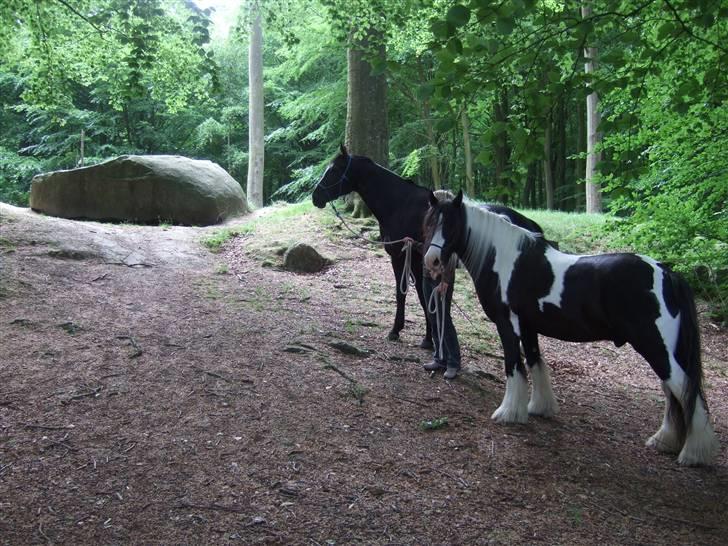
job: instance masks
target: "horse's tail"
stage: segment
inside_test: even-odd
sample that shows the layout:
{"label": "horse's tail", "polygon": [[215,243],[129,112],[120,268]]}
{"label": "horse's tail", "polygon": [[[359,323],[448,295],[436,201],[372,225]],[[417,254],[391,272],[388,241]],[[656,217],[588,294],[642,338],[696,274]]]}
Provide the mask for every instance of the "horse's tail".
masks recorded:
{"label": "horse's tail", "polygon": [[675,350],[675,356],[683,369],[687,378],[683,395],[683,407],[685,427],[689,431],[695,409],[696,400],[699,395],[708,411],[703,391],[703,373],[701,359],[701,348],[699,327],[693,292],[686,280],[672,271],[664,270],[666,277],[669,281],[674,303],[679,313],[680,319],[677,344]]}

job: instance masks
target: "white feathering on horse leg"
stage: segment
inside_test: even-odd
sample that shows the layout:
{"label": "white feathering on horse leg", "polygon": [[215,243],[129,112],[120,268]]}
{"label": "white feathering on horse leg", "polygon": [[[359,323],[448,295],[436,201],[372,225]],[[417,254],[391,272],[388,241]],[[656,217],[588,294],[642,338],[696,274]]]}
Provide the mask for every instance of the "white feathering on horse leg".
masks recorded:
{"label": "white feathering on horse leg", "polygon": [[530,400],[528,404],[528,413],[532,415],[538,415],[544,417],[551,417],[558,413],[559,409],[558,403],[554,395],[550,378],[550,371],[548,365],[540,358],[538,363],[530,368],[532,380],[533,388]]}
{"label": "white feathering on horse leg", "polygon": [[716,437],[703,401],[702,397],[698,396],[696,400],[695,409],[684,446],[678,457],[678,463],[685,466],[708,465],[712,465],[718,454],[719,448],[718,441]]}
{"label": "white feathering on horse leg", "polygon": [[528,382],[521,372],[514,371],[513,376],[507,376],[506,383],[506,390],[504,398],[498,409],[497,408],[490,418],[499,423],[526,423],[528,419]]}
{"label": "white feathering on horse leg", "polygon": [[[658,431],[646,441],[646,446],[651,447],[661,452],[670,453],[675,453],[679,452],[682,445],[682,440],[670,417],[670,403],[671,393],[666,383],[663,382],[662,387],[666,397],[665,407],[662,424]],[[671,403],[678,403],[676,400]]]}

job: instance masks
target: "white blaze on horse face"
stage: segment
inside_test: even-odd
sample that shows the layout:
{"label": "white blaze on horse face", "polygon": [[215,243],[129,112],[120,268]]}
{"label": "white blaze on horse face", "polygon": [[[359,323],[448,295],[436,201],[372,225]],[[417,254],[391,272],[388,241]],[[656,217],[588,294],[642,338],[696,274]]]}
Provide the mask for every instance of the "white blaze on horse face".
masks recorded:
{"label": "white blaze on horse face", "polygon": [[430,245],[424,257],[425,265],[429,271],[434,271],[442,266],[441,249],[445,242],[442,233],[442,223],[443,221],[442,214],[440,214]]}
{"label": "white blaze on horse face", "polygon": [[554,277],[549,294],[543,297],[538,299],[539,309],[543,313],[545,303],[549,303],[559,308],[561,307],[561,300],[564,288],[564,282],[565,276],[569,268],[577,262],[582,256],[565,254],[558,251],[549,245],[546,250],[545,257],[551,267]]}

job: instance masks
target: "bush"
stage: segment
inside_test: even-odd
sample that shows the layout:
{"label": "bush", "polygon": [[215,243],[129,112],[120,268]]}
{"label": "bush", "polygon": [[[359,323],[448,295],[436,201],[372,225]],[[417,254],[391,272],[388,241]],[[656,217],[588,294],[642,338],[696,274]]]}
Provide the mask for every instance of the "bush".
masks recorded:
{"label": "bush", "polygon": [[37,159],[32,157],[20,156],[16,153],[0,146],[0,201],[12,204],[18,206],[28,206],[29,202],[30,187],[33,176],[43,171],[42,163]]}

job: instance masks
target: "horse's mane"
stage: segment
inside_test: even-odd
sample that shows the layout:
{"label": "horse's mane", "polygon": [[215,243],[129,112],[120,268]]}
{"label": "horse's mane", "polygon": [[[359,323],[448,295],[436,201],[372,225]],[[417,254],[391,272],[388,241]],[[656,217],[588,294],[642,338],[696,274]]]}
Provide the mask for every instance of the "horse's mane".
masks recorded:
{"label": "horse's mane", "polygon": [[474,279],[479,276],[489,254],[495,250],[497,260],[514,261],[525,245],[535,244],[543,236],[515,224],[506,216],[492,212],[475,204],[464,202],[466,239],[465,244],[465,252],[462,259]]}
{"label": "horse's mane", "polygon": [[372,159],[366,156],[354,156],[370,162],[375,166],[389,174],[397,178],[399,181],[407,183],[418,187],[422,187],[413,180],[408,178],[405,178],[388,168],[378,163]]}

